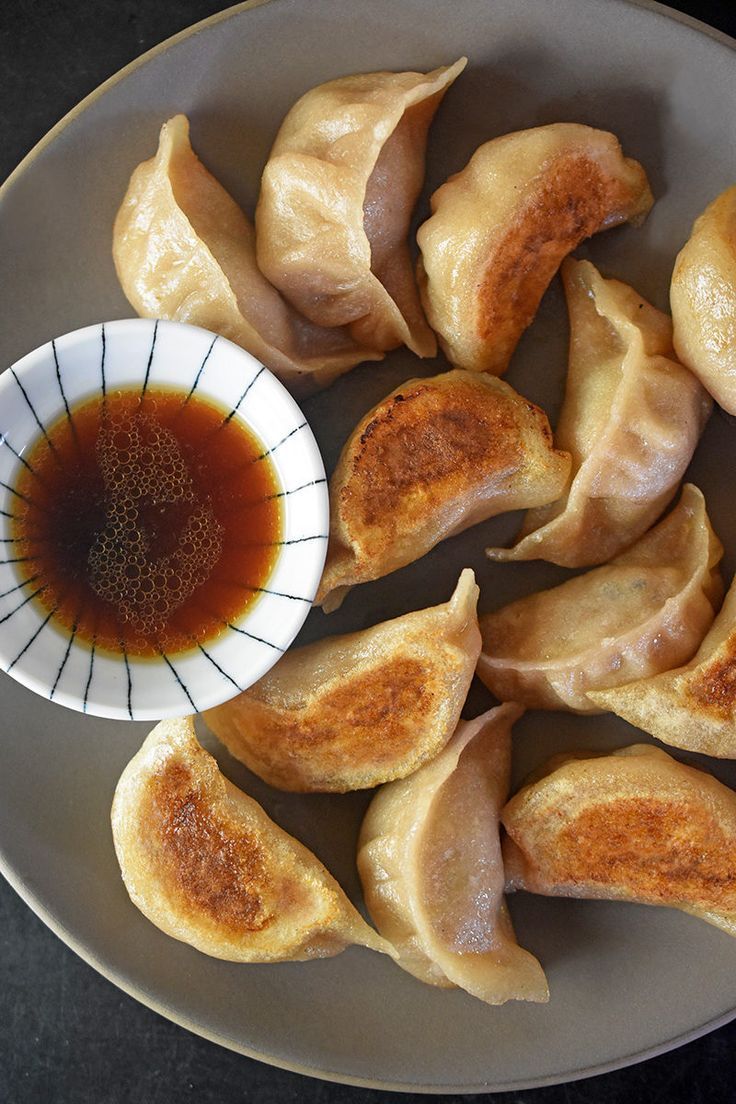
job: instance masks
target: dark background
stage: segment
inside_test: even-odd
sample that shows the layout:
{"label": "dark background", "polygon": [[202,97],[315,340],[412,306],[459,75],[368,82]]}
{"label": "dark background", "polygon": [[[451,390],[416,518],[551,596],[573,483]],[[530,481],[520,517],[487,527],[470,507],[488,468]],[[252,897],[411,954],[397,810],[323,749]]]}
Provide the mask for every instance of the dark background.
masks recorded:
{"label": "dark background", "polygon": [[[378,1104],[385,1099],[481,1101],[486,1096],[450,1097],[401,1096],[319,1082],[268,1067],[225,1050],[188,1033],[132,1000],[82,962],[37,919],[0,877],[0,1104],[179,1104],[190,1100],[205,1104],[308,1101],[312,1104]],[[78,101],[125,64],[175,32],[229,5],[211,0],[0,0],[0,179],[4,179],[34,144]],[[628,1069],[564,1086],[498,1095],[499,1104],[636,1104],[640,1101],[696,1104],[736,1102],[736,1021],[672,1053]],[[736,36],[736,4],[731,0],[709,3],[679,3],[671,5]]]}

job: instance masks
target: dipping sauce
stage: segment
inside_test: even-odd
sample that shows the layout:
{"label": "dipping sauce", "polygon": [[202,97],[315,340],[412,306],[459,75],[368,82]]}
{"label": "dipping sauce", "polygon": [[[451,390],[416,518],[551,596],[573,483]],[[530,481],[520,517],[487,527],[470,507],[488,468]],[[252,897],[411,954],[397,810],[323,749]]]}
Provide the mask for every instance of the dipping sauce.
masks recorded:
{"label": "dipping sauce", "polygon": [[62,416],[26,452],[15,486],[12,553],[33,597],[67,632],[107,650],[139,657],[180,652],[212,641],[231,623],[241,618],[266,584],[277,558],[283,531],[282,492],[274,466],[261,440],[229,411],[193,394],[162,388],[120,390],[80,403]]}

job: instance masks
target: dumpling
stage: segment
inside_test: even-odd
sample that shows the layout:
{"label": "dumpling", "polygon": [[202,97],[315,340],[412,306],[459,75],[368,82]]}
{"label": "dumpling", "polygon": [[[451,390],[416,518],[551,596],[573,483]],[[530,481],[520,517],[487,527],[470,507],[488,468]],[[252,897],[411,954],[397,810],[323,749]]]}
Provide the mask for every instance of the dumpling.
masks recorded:
{"label": "dumpling", "polygon": [[545,895],[626,900],[681,909],[736,935],[736,794],[709,774],[676,761],[660,749],[647,745],[633,745],[599,757],[560,756],[548,763],[542,775],[522,788],[503,809],[502,822],[508,834],[503,850],[508,890],[522,889]]}
{"label": "dumpling", "polygon": [[587,691],[621,686],[625,682],[663,672],[691,657],[711,624],[724,589],[717,568],[724,550],[710,525],[701,491],[686,484],[679,504],[667,517],[628,550],[609,563],[551,589],[524,597],[480,619],[483,648],[476,673],[499,700],[514,700],[534,708],[565,709],[581,713],[600,711],[587,695]]}
{"label": "dumpling", "polygon": [[725,191],[712,202],[695,222],[689,239],[677,257],[672,279],[670,294],[674,331],[674,347],[681,361],[693,371],[717,402],[729,413],[736,415],[736,184]]}
{"label": "dumpling", "polygon": [[508,791],[511,753],[510,727],[524,710],[515,704],[505,704],[469,722],[462,722],[445,750],[409,778],[383,786],[373,799],[363,823],[359,840],[358,867],[369,912],[375,924],[398,951],[397,964],[422,981],[439,987],[459,987],[495,1006],[511,999],[547,1002],[547,980],[537,958],[518,946],[504,898],[504,873],[499,836],[499,813]]}
{"label": "dumpling", "polygon": [[411,380],[399,387],[365,415],[346,442],[330,483],[331,526],[326,565],[316,600],[328,613],[339,606],[350,586],[384,576],[420,558],[441,541],[499,513],[554,501],[567,484],[571,461],[568,454],[554,449],[547,416],[504,382],[491,377],[458,370],[430,378]]}
{"label": "dumpling", "polygon": [[721,758],[736,758],[736,578],[718,615],[696,654],[687,665],[612,689],[589,694],[598,708],[614,712],[632,724],[669,745]]}
{"label": "dumpling", "polygon": [[232,700],[203,714],[206,722],[231,753],[271,785],[285,790],[342,792],[370,787],[408,774],[439,752],[453,733],[471,682],[481,645],[476,612],[478,591],[472,570],[463,570],[452,598],[447,603],[405,615],[358,632],[328,638],[290,651],[258,682]]}
{"label": "dumpling", "polygon": [[590,262],[567,260],[562,269],[571,325],[569,370],[565,398],[556,435],[556,445],[572,454],[572,481],[560,500],[526,515],[519,543],[511,549],[487,549],[489,557],[496,560],[546,560],[570,568],[605,563],[639,538],[657,520],[673,496],[691,458],[713,405],[693,374],[673,359],[670,319],[644,301],[632,288],[616,280],[604,279]]}
{"label": "dumpling", "polygon": [[559,123],[505,135],[481,145],[463,170],[450,178],[431,198],[432,215],[420,228],[416,237],[421,251],[419,274],[421,295],[427,316],[449,361],[459,367],[503,375],[523,331],[531,324],[543,294],[565,256],[590,235],[624,222],[641,223],[654,201],[643,168],[635,161],[625,157],[614,135],[579,124]]}
{"label": "dumpling", "polygon": [[188,119],[179,114],[162,126],[157,154],[135,169],[114,225],[113,254],[118,277],[128,299],[139,315],[187,322],[208,329],[242,346],[298,393],[325,386],[361,361],[381,359],[382,353],[355,342],[345,330],[320,328],[299,315],[265,279],[257,267],[253,227],[236,203],[197,158],[190,145]]}
{"label": "dumpling", "polygon": [[421,357],[436,355],[436,342],[421,309],[408,242],[410,216],[423,184],[426,141],[429,125],[447,89],[467,64],[464,57],[453,65],[426,74],[378,72],[339,78],[310,90],[291,108],[280,129],[264,171],[256,216],[258,262],[264,274],[305,317],[322,326],[347,326],[356,343],[383,351],[405,343]]}
{"label": "dumpling", "polygon": [[112,808],[112,825],[115,848],[126,888],[134,904],[161,930],[211,956],[238,962],[276,962],[333,956],[354,942],[393,955],[393,949],[364,922],[334,879],[312,853],[272,822],[257,803],[223,778],[214,759],[197,743],[191,718],[159,722],[124,771],[117,786]]}

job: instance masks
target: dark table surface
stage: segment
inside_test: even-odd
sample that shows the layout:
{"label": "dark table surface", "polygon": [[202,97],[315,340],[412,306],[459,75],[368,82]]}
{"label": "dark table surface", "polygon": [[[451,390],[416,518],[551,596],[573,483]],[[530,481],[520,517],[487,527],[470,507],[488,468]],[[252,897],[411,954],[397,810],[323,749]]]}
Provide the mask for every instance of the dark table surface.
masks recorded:
{"label": "dark table surface", "polygon": [[[297,1101],[367,1104],[390,1094],[324,1083],[277,1070],[225,1050],[188,1033],[129,998],[83,962],[43,925],[0,877],[0,1104],[176,1104],[191,1100],[206,1104]],[[0,0],[0,179],[4,178],[54,123],[103,80],[144,51],[188,25],[228,6],[215,0]],[[736,1021],[671,1053],[631,1068],[564,1086],[498,1095],[498,1101],[540,1104],[621,1104],[642,1101],[689,1102],[736,1102]],[[673,5],[736,37],[736,4],[731,0],[708,3],[678,3]],[[481,1100],[477,1096],[424,1098],[429,1099]]]}

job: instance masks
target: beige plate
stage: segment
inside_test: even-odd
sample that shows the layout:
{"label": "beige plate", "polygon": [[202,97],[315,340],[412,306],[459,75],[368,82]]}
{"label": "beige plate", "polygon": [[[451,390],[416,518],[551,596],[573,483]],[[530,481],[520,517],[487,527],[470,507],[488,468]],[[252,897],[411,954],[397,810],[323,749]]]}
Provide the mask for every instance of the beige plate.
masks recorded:
{"label": "beige plate", "polygon": [[[613,130],[649,171],[658,202],[644,230],[613,230],[582,251],[609,273],[630,281],[662,308],[671,265],[695,215],[732,180],[736,142],[736,64],[729,41],[656,7],[604,0],[308,0],[274,0],[230,10],[155,50],[92,96],[33,151],[5,187],[0,204],[0,285],[4,289],[0,363],[6,365],[52,336],[101,319],[130,314],[115,280],[110,253],[111,223],[132,167],[154,151],[159,123],[179,110],[191,115],[194,144],[216,175],[252,210],[261,168],[280,119],[299,94],[316,83],[355,70],[431,68],[468,53],[471,65],[449,94],[431,136],[428,179],[431,189],[463,165],[478,143],[508,130],[571,119]],[[522,896],[511,902],[521,941],[541,958],[550,979],[551,1004],[491,1009],[461,993],[430,990],[368,950],[353,949],[338,958],[310,964],[244,967],[211,960],[157,932],[129,903],[116,868],[108,818],[116,778],[145,735],[145,727],[83,717],[42,701],[5,676],[0,681],[0,856],[3,870],[24,898],[64,940],[118,985],[170,1018],[224,1045],[281,1066],[341,1081],[425,1091],[490,1091],[562,1081],[631,1062],[684,1041],[731,1018],[736,1004],[736,941],[684,914],[621,904],[558,901]],[[517,519],[507,517],[479,526],[396,575],[353,592],[338,615],[311,614],[303,638],[356,628],[448,597],[462,565],[476,567],[486,609],[564,576],[561,570],[532,564],[490,566],[482,550],[510,539]],[[274,817],[313,848],[355,898],[359,897],[352,850],[365,797],[291,797],[274,793],[221,753],[225,773],[263,802]],[[419,369],[410,353],[396,353],[383,366],[361,368],[305,407],[331,466],[351,425],[373,402]],[[556,417],[565,358],[565,323],[561,292],[554,286],[514,362],[508,380]],[[588,719],[536,713],[520,722],[515,756],[517,776],[549,753],[574,745],[601,747],[631,743],[636,733],[613,717]],[[736,537],[732,474],[736,427],[715,414],[690,475],[705,491],[733,572]],[[736,772],[726,763],[718,775],[736,785]],[[488,700],[479,692],[471,702],[475,712]]]}

